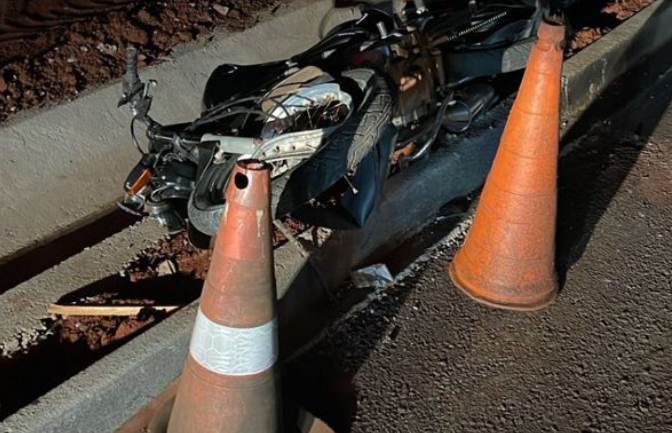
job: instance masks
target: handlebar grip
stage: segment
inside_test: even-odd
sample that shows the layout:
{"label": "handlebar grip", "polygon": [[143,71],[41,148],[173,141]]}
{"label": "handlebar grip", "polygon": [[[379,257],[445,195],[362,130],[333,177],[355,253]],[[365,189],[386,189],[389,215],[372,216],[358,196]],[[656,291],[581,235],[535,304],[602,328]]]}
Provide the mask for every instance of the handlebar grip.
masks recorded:
{"label": "handlebar grip", "polygon": [[126,52],[126,72],[124,78],[124,90],[127,94],[136,90],[137,85],[140,81],[138,70],[138,49],[132,45],[128,45]]}

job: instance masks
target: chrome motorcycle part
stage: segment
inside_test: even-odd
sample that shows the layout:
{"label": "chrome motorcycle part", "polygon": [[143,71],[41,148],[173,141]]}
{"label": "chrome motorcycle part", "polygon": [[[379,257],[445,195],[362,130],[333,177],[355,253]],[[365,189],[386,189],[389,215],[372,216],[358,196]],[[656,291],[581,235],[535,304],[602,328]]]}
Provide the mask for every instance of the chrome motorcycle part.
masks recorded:
{"label": "chrome motorcycle part", "polygon": [[[259,135],[263,139],[270,139],[283,132],[286,124],[285,119],[290,119],[300,114],[305,114],[308,125],[313,130],[318,123],[327,123],[342,122],[346,119],[338,111],[344,107],[347,111],[346,117],[352,112],[353,100],[351,96],[342,90],[337,83],[322,83],[297,89],[280,102],[270,112],[270,116]],[[334,112],[339,118],[328,118],[324,116],[334,116]]]}
{"label": "chrome motorcycle part", "polygon": [[166,228],[169,234],[173,235],[180,232],[186,228],[186,223],[178,214],[168,202],[162,201],[158,202],[148,201],[145,206],[148,212],[149,216],[155,218],[160,224]]}
{"label": "chrome motorcycle part", "polygon": [[321,146],[325,139],[333,131],[333,127],[326,129],[322,129],[291,133],[281,135],[263,144],[252,154],[252,158],[267,161],[273,166],[271,177],[276,178],[283,175],[296,168],[304,161],[314,154]]}

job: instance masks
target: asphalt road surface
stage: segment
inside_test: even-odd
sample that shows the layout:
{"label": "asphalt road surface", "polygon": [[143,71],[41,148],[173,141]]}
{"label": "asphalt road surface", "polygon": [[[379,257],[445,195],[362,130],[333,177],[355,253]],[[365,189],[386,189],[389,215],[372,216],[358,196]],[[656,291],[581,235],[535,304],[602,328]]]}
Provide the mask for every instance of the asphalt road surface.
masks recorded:
{"label": "asphalt road surface", "polygon": [[556,303],[541,312],[525,313],[498,311],[474,303],[452,285],[446,271],[458,243],[452,241],[437,249],[417,272],[332,331],[319,346],[288,368],[288,382],[296,380],[300,388],[289,390],[306,406],[341,432],[363,433],[470,432],[672,432],[672,105],[672,74],[665,75],[656,86],[606,122],[597,125],[565,152],[560,168],[557,264],[563,288]]}

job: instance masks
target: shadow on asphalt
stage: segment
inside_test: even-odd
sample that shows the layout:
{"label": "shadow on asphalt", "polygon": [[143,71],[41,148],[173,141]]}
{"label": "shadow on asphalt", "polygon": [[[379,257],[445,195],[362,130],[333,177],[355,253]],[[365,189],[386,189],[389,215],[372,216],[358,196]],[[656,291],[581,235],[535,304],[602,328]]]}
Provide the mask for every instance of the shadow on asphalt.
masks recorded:
{"label": "shadow on asphalt", "polygon": [[[340,332],[330,342],[329,346],[337,351],[322,350],[322,343],[310,350],[308,356],[302,356],[288,363],[283,372],[283,387],[285,407],[285,418],[287,427],[296,425],[295,417],[298,411],[297,403],[314,415],[323,420],[338,433],[346,433],[357,416],[357,390],[353,385],[355,375],[381,340],[388,339],[393,343],[400,330],[398,326],[390,326],[392,320],[404,305],[411,291],[407,290],[395,290],[388,294],[385,308],[382,314],[371,315],[361,314],[353,322],[356,327],[363,327],[368,330],[365,341],[349,339],[356,333]],[[401,272],[428,249],[450,233],[463,218],[472,202],[467,199],[458,199],[443,207],[436,222],[427,227],[423,232],[405,242],[393,251],[389,252],[380,262],[387,264],[393,275]],[[354,300],[363,300],[369,292],[349,287],[350,298],[342,304],[352,306]],[[353,326],[351,322],[345,321],[338,328]],[[295,433],[290,427],[287,432]],[[338,316],[344,315],[342,310]]]}
{"label": "shadow on asphalt", "polygon": [[[605,90],[601,96],[583,112],[581,116],[565,134],[561,147],[578,143],[578,147],[561,158],[559,166],[557,246],[556,266],[562,289],[567,272],[582,256],[592,236],[594,229],[637,160],[642,150],[672,101],[672,90],[668,89],[672,81],[672,73],[665,74],[672,58],[672,46],[669,46],[620,78]],[[651,35],[641,34],[635,37],[634,47],[638,47]],[[658,80],[652,87],[650,82]],[[629,51],[623,58],[630,57]],[[656,12],[662,13],[663,7]]]}

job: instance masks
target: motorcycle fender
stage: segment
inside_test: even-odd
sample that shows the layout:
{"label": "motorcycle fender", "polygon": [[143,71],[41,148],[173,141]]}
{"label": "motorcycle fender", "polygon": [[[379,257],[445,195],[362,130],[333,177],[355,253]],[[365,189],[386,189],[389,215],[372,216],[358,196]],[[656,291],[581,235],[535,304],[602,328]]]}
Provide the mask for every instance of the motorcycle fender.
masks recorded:
{"label": "motorcycle fender", "polygon": [[286,68],[285,62],[275,62],[266,64],[243,66],[244,65],[224,64],[217,67],[210,76],[206,85],[203,97],[203,109],[206,110],[218,105],[247,95],[261,88],[270,86],[277,81],[277,77],[282,76]]}

